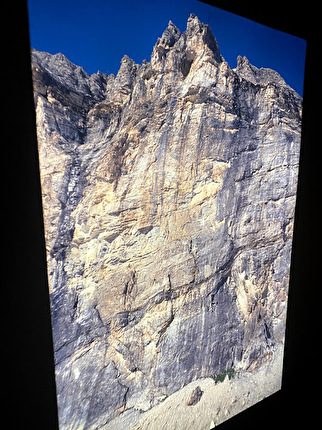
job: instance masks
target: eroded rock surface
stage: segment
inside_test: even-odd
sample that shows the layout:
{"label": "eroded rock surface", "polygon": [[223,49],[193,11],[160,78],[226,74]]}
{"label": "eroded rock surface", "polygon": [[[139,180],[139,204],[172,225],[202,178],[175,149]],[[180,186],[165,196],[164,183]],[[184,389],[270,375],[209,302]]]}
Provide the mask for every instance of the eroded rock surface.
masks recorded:
{"label": "eroded rock surface", "polygon": [[171,21],[153,49],[151,61],[138,65],[125,55],[117,76],[100,74],[89,75],[60,54],[54,55],[36,51],[32,53],[41,175],[54,339],[60,429],[91,429],[108,428],[108,423],[129,411],[146,412],[191,382],[232,369],[253,372],[271,359],[273,349],[284,341],[289,271],[299,156],[302,100],[275,71],[253,67],[246,58],[238,57],[237,69],[231,69],[222,56],[210,28],[192,14],[182,34]]}

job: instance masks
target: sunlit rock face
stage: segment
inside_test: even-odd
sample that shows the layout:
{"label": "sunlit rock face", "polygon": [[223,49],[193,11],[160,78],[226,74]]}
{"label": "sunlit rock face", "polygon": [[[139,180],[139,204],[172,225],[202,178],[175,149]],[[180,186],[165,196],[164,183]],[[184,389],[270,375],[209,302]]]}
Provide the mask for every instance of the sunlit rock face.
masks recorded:
{"label": "sunlit rock face", "polygon": [[138,415],[149,410],[192,381],[232,369],[242,372],[254,372],[273,358],[275,348],[284,341],[290,258],[299,156],[302,100],[274,70],[253,67],[245,57],[238,57],[237,69],[231,69],[222,56],[210,28],[192,14],[182,35],[171,21],[154,47],[150,61],[139,65],[125,55],[116,77],[98,73],[91,76],[60,54],[55,55],[32,51],[36,111],[55,354],[60,429],[94,429],[105,428],[130,410]]}

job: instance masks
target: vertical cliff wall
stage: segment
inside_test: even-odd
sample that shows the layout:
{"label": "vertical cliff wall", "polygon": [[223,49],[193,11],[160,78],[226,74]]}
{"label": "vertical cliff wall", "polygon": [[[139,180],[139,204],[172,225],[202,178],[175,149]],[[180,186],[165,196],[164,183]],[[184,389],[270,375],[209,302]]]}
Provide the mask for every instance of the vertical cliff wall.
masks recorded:
{"label": "vertical cliff wall", "polygon": [[150,61],[138,65],[125,55],[117,76],[98,73],[91,76],[62,56],[33,51],[33,69],[43,201],[54,340],[60,429],[89,429],[112,428],[113,422],[131,414],[132,424],[149,411],[193,381],[221,374],[254,374],[274,359],[275,351],[283,345],[284,340],[291,248],[299,156],[302,100],[274,70],[253,67],[245,57],[239,57],[236,69],[231,69],[222,56],[210,28],[192,14],[182,35],[171,21],[154,47]]}

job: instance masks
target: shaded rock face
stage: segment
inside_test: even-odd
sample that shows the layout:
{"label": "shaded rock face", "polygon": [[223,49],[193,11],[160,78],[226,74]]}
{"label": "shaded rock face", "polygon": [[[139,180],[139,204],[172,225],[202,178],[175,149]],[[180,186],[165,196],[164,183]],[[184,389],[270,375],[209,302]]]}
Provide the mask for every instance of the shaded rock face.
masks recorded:
{"label": "shaded rock face", "polygon": [[284,341],[286,309],[299,154],[302,100],[274,70],[256,68],[242,57],[233,71],[223,58],[210,28],[192,14],[182,35],[171,22],[153,49],[151,61],[138,65],[125,55],[116,77],[98,73],[91,76],[60,54],[54,55],[36,51],[32,52],[36,111],[55,354],[59,416],[61,429],[99,429],[129,409],[147,411],[171,394],[196,379],[233,369],[254,371],[270,359],[274,347]]}

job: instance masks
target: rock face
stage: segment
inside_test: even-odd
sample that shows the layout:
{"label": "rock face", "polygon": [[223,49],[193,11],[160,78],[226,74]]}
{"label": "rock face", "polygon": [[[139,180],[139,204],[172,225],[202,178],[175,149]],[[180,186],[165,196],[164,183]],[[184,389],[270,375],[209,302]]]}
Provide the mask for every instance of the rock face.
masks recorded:
{"label": "rock face", "polygon": [[253,67],[245,57],[238,57],[237,69],[231,69],[222,56],[210,28],[192,14],[182,35],[171,22],[154,47],[150,61],[138,65],[125,55],[116,77],[98,73],[91,76],[61,55],[32,51],[36,111],[55,354],[60,429],[91,429],[110,428],[115,420],[129,413],[142,414],[191,382],[232,369],[239,372],[255,372],[273,357],[275,348],[284,341],[289,272],[299,156],[302,100],[274,70]]}

